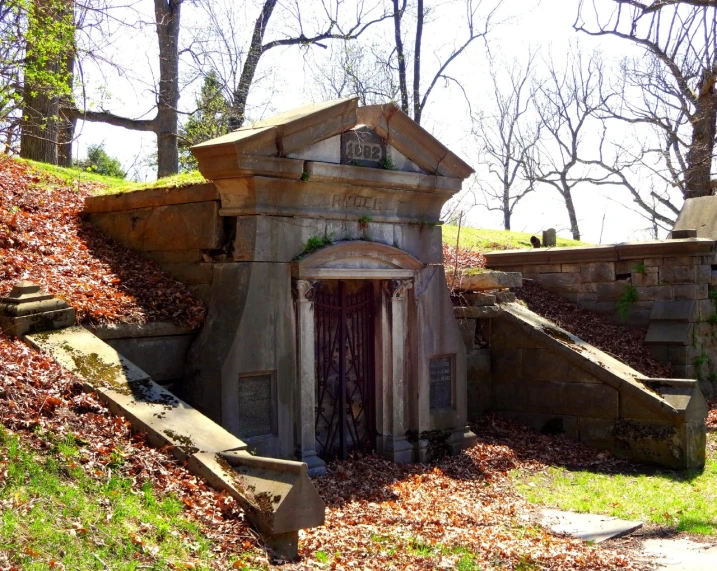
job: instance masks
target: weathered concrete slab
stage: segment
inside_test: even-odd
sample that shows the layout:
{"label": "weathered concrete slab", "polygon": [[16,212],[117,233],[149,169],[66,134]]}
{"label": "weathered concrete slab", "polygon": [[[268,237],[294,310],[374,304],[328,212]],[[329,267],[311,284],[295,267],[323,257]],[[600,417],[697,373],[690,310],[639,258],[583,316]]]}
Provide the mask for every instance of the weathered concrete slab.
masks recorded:
{"label": "weathered concrete slab", "polygon": [[463,291],[480,291],[511,288],[516,287],[522,287],[522,275],[517,272],[485,271],[478,273],[472,274],[464,272],[459,272],[456,280],[453,280],[452,272],[447,272],[447,280],[455,289]]}
{"label": "weathered concrete slab", "polygon": [[598,543],[629,534],[642,527],[643,523],[639,521],[628,521],[608,516],[592,514],[569,512],[551,509],[545,509],[540,512],[541,524],[555,533],[564,533],[584,540]]}
{"label": "weathered concrete slab", "polygon": [[714,571],[717,567],[717,544],[707,544],[699,543],[686,539],[648,539],[643,542],[643,554],[647,556],[649,562],[655,565],[657,570],[674,571]]}
{"label": "weathered concrete slab", "polygon": [[114,349],[82,327],[76,326],[56,331],[32,334],[26,337],[29,343],[39,351],[50,354],[60,365],[84,379],[91,379],[95,386],[102,387],[126,387],[128,383],[151,380],[149,375],[121,355]]}
{"label": "weathered concrete slab", "polygon": [[129,338],[159,337],[179,335],[187,335],[195,333],[197,330],[192,328],[175,324],[171,322],[151,322],[142,324],[128,323],[104,324],[94,326],[83,326],[102,340]]}

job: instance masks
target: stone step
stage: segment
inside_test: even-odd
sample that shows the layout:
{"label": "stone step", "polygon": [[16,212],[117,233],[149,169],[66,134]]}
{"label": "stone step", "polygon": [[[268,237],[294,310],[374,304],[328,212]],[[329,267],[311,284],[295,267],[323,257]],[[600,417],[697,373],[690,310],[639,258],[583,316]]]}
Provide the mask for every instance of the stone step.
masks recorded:
{"label": "stone step", "polygon": [[598,543],[627,535],[641,528],[643,524],[641,521],[634,521],[622,520],[615,517],[585,513],[580,513],[550,509],[543,509],[540,513],[540,523],[555,533],[565,534],[588,541]]}

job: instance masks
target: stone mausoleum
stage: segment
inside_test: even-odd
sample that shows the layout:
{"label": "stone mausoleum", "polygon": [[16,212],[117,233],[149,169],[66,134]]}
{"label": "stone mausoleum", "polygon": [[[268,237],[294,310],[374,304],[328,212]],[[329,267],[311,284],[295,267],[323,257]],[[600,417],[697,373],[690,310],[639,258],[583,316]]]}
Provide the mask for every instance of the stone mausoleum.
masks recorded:
{"label": "stone mausoleum", "polygon": [[224,261],[213,264],[213,277],[206,294],[209,306],[207,323],[190,349],[183,388],[188,399],[263,455],[303,459],[313,475],[324,471],[324,460],[346,456],[352,449],[374,450],[399,463],[426,460],[429,453],[425,434],[440,430],[455,452],[471,444],[475,438],[467,426],[465,348],[455,319],[444,275],[439,219],[442,205],[458,191],[473,169],[393,105],[359,107],[355,98],[307,106],[258,123],[193,147],[202,174],[216,185],[219,199],[214,222],[216,234],[224,234]]}

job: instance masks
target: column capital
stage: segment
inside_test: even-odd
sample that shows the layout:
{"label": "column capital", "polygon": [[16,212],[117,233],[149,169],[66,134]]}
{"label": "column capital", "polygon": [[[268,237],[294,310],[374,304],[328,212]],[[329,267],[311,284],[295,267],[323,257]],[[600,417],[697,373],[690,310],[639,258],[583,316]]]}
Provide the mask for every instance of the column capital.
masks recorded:
{"label": "column capital", "polygon": [[393,300],[401,300],[405,298],[407,291],[413,287],[413,280],[409,279],[396,279],[390,280],[384,283],[384,289],[388,296]]}
{"label": "column capital", "polygon": [[299,302],[304,302],[311,301],[313,297],[313,289],[318,282],[313,280],[295,279],[297,280],[293,280],[293,286],[292,291],[296,300]]}

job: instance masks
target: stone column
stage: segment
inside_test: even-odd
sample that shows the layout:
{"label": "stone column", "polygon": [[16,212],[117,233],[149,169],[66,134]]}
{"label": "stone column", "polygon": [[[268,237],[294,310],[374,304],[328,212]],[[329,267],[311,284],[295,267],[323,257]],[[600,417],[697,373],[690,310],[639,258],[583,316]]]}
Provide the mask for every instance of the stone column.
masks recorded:
{"label": "stone column", "polygon": [[384,364],[388,378],[383,380],[383,417],[381,454],[397,463],[409,463],[413,461],[413,447],[405,438],[405,402],[404,385],[406,381],[405,350],[407,339],[407,307],[406,294],[413,286],[412,280],[390,280],[384,284],[390,318],[389,339],[384,338],[384,352],[390,342],[390,360]]}
{"label": "stone column", "polygon": [[304,280],[294,280],[294,294],[296,305],[297,348],[297,382],[295,420],[295,431],[296,453],[297,458],[308,465],[309,476],[322,475],[326,473],[325,462],[318,457],[316,452],[315,423],[316,407],[315,403],[316,379],[315,365],[314,312],[312,297],[312,292],[315,282]]}

